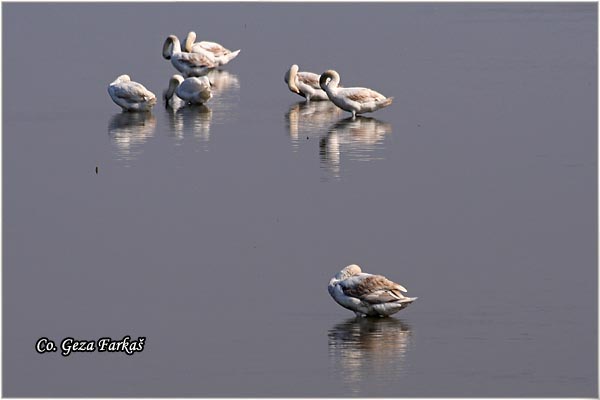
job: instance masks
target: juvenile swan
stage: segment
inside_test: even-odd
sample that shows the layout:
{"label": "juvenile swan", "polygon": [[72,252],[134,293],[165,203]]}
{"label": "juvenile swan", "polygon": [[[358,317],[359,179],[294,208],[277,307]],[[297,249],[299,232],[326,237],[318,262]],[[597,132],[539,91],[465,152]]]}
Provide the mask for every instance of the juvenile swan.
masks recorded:
{"label": "juvenile swan", "polygon": [[338,304],[347,309],[354,311],[357,317],[374,316],[386,317],[399,311],[407,306],[417,299],[404,296],[401,292],[406,292],[406,289],[402,286],[389,280],[381,275],[374,275],[366,273],[362,273],[361,268],[357,265],[353,264],[344,268],[331,279],[328,286],[329,293]]}
{"label": "juvenile swan", "polygon": [[181,45],[179,39],[174,35],[169,35],[163,45],[162,55],[165,59],[169,59],[174,67],[186,77],[195,76],[201,76],[206,74],[212,68],[216,67],[217,65],[213,57],[203,53],[189,53],[181,51]]}
{"label": "juvenile swan", "polygon": [[187,36],[185,41],[184,48],[185,52],[205,54],[213,58],[214,62],[219,66],[225,65],[239,54],[241,50],[237,50],[233,52],[219,44],[219,43],[207,41],[195,42],[196,38],[196,34],[194,31],[190,31]]}
{"label": "juvenile swan", "polygon": [[172,76],[169,82],[169,86],[165,94],[165,98],[168,102],[173,96],[175,94],[181,99],[190,104],[204,104],[212,98],[211,85],[208,76],[196,77],[190,77],[185,79],[180,75],[177,74]]}
{"label": "juvenile swan", "polygon": [[284,80],[288,85],[289,90],[300,95],[300,96],[305,97],[307,104],[311,99],[316,100],[328,100],[328,97],[326,93],[319,84],[320,75],[310,72],[299,72],[299,67],[294,63],[286,73],[284,77]]}
{"label": "juvenile swan", "polygon": [[109,84],[108,88],[108,92],[113,101],[125,111],[148,111],[156,104],[156,96],[139,83],[131,81],[130,75],[121,75],[116,80]]}
{"label": "juvenile swan", "polygon": [[321,75],[319,82],[322,89],[326,92],[328,97],[335,105],[344,110],[352,113],[352,119],[358,114],[362,114],[368,112],[372,112],[376,110],[390,105],[393,101],[393,97],[387,98],[381,94],[373,90],[367,88],[357,87],[342,88],[338,87],[340,80],[339,74],[334,70],[328,70]]}

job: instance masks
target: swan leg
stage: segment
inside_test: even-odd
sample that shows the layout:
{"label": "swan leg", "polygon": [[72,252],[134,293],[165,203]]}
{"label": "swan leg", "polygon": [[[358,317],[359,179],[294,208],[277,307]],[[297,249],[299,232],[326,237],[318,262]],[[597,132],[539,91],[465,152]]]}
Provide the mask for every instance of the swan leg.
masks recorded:
{"label": "swan leg", "polygon": [[352,112],[352,119],[354,120],[356,117],[356,111],[354,110],[350,111]]}

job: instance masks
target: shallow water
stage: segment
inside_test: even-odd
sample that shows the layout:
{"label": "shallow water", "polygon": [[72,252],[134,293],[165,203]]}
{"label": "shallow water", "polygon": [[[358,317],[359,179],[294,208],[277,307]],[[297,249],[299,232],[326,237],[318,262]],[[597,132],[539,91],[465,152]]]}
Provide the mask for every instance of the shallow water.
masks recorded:
{"label": "shallow water", "polygon": [[[3,396],[393,396],[493,396],[592,397],[597,395],[597,13],[595,4],[113,4],[3,4],[3,204]],[[242,54],[212,77],[214,97],[206,106],[169,110],[160,101],[150,114],[122,114],[106,93],[107,84],[126,72],[160,97],[175,69],[160,56],[162,41],[171,32],[181,37],[191,29]],[[351,262],[402,283],[418,301],[391,319],[357,320],[330,299],[325,286],[332,275]],[[336,68],[344,86],[367,86],[396,98],[392,106],[354,121],[327,103],[305,104],[283,84],[283,75],[293,62],[314,73]],[[126,335],[147,337],[144,351],[130,356],[119,353],[36,354],[37,338],[119,339]]]}

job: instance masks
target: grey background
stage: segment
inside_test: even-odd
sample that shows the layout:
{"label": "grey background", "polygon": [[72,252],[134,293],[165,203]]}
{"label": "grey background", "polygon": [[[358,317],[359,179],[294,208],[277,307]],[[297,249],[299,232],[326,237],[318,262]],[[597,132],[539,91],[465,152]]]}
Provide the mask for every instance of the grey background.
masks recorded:
{"label": "grey background", "polygon": [[[3,4],[3,396],[494,396],[593,397],[597,395],[597,4],[209,4]],[[149,118],[123,117],[106,92],[107,84],[125,72],[160,96],[175,70],[160,55],[167,34],[185,35],[189,29],[242,53],[225,68],[234,83],[217,94],[206,110],[189,110],[173,115],[158,104]],[[419,301],[390,320],[357,321],[328,297],[326,286],[330,277],[350,262],[404,284]],[[349,114],[303,106],[283,83],[283,74],[293,62],[310,71],[338,70],[344,86],[367,86],[396,98],[393,105],[353,124],[342,120]],[[146,350],[132,356],[105,353],[37,354],[33,347],[39,337],[92,339],[147,336]]]}

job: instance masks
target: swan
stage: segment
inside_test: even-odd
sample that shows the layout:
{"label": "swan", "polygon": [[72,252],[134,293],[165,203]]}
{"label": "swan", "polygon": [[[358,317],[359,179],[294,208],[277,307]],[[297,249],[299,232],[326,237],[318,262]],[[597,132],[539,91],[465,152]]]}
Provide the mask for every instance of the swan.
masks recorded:
{"label": "swan", "polygon": [[108,92],[112,100],[124,110],[122,111],[149,111],[156,102],[156,96],[142,85],[142,84],[132,81],[129,75],[124,74],[119,76],[116,80],[109,84],[108,88]]}
{"label": "swan", "polygon": [[389,280],[381,275],[374,275],[362,272],[361,268],[355,263],[344,268],[331,279],[328,286],[329,293],[338,304],[347,309],[354,311],[357,317],[374,316],[384,317],[394,314],[407,306],[417,299],[404,296],[401,292],[406,292],[406,289],[402,286]]}
{"label": "swan", "polygon": [[289,90],[300,95],[300,96],[305,97],[307,104],[311,99],[316,100],[329,100],[327,93],[323,90],[319,84],[319,75],[311,72],[299,71],[299,66],[294,63],[286,73],[284,77],[284,80],[288,85]]}
{"label": "swan", "polygon": [[191,77],[184,79],[180,74],[174,74],[169,81],[169,86],[165,94],[165,100],[168,102],[173,96],[175,94],[181,99],[190,104],[203,104],[207,102],[212,98],[211,85],[208,76],[196,77]]}
{"label": "swan", "polygon": [[393,101],[393,97],[387,98],[381,94],[371,89],[359,87],[342,88],[338,87],[340,80],[339,74],[334,70],[328,70],[321,75],[319,82],[321,88],[326,92],[328,97],[335,105],[344,110],[352,113],[352,118],[355,118],[356,114],[362,114],[368,112],[372,112],[376,110],[390,105]]}
{"label": "swan", "polygon": [[217,64],[212,56],[202,53],[189,53],[181,51],[181,45],[179,39],[174,35],[169,35],[163,45],[162,55],[165,59],[169,59],[174,67],[186,77],[195,76],[201,76],[206,74],[211,68],[215,68]]}
{"label": "swan", "polygon": [[196,34],[194,31],[190,31],[187,36],[184,45],[185,52],[204,54],[212,57],[217,66],[221,66],[226,64],[233,59],[240,53],[241,49],[239,49],[233,52],[219,44],[219,43],[207,41],[195,42]]}

